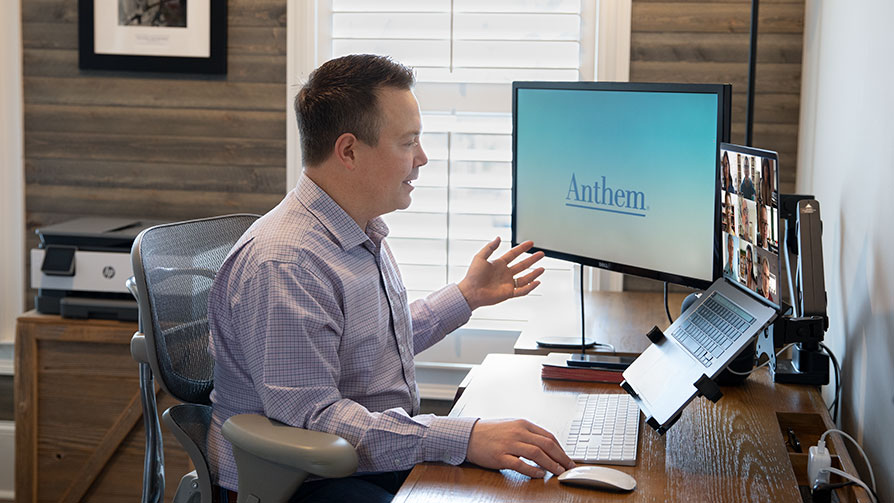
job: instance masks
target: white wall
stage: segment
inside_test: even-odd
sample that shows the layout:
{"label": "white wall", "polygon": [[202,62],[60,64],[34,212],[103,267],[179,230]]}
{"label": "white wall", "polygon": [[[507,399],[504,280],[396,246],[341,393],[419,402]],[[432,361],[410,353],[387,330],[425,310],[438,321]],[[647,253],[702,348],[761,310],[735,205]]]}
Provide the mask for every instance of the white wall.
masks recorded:
{"label": "white wall", "polygon": [[25,262],[23,246],[24,232],[24,210],[22,110],[21,29],[20,2],[14,1],[7,4],[0,19],[0,67],[4,75],[0,79],[0,237],[0,325],[0,343],[10,343],[14,341],[15,319],[23,310],[24,266]]}
{"label": "white wall", "polygon": [[871,459],[879,485],[880,501],[894,501],[894,434],[890,431],[894,418],[894,205],[894,93],[891,88],[894,81],[894,32],[889,28],[894,15],[894,3],[889,0],[866,0],[859,2],[806,0],[798,180],[798,192],[815,194],[820,203],[824,227],[824,265],[829,304],[830,328],[826,340],[842,361],[844,378],[842,426],[863,444]]}

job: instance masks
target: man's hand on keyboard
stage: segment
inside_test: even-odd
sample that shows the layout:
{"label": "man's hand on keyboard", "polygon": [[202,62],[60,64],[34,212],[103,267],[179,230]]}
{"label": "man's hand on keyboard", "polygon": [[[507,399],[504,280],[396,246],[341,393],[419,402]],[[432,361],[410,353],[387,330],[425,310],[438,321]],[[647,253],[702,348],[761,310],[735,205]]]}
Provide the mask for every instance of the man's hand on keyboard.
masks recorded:
{"label": "man's hand on keyboard", "polygon": [[[482,467],[494,469],[511,469],[533,478],[543,478],[547,471],[557,475],[575,466],[573,462],[564,451],[554,436],[549,432],[525,420],[482,420],[476,422],[471,434],[467,454],[467,460]],[[539,467],[528,464],[521,457],[536,463]]]}

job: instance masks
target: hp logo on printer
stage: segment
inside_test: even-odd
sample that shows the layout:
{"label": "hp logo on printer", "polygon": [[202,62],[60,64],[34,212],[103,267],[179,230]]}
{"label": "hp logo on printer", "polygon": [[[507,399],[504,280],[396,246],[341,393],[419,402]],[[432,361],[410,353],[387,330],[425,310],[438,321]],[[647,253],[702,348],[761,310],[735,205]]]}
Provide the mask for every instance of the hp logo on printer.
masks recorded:
{"label": "hp logo on printer", "polygon": [[115,275],[116,271],[115,270],[112,266],[105,266],[102,271],[104,278],[108,279],[112,279]]}

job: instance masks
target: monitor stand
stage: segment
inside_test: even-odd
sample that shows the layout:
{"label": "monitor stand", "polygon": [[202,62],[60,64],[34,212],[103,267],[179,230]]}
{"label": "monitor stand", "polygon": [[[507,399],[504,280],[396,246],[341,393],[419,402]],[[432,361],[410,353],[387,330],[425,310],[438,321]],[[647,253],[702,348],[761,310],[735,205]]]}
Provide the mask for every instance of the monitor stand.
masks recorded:
{"label": "monitor stand", "polygon": [[580,353],[572,355],[572,360],[579,360],[585,365],[589,359],[585,349],[600,348],[605,348],[614,353],[614,347],[609,344],[598,342],[594,339],[586,337],[584,294],[583,265],[581,265],[579,290],[580,294],[581,330],[581,336],[579,339],[575,337],[564,337],[560,336],[539,338],[536,342],[539,347],[562,349],[579,349]]}

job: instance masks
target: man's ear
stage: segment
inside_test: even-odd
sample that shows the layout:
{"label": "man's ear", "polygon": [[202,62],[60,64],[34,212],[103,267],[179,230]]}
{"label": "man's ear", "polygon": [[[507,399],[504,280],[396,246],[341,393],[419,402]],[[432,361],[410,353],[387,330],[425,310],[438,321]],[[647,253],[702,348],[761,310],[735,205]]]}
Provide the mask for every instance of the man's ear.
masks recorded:
{"label": "man's ear", "polygon": [[357,166],[357,154],[356,149],[358,145],[359,141],[352,133],[344,133],[338,137],[335,143],[334,152],[336,157],[344,167],[350,170],[354,170]]}

